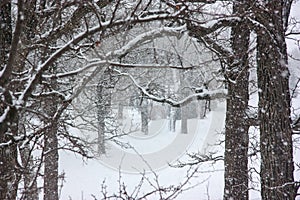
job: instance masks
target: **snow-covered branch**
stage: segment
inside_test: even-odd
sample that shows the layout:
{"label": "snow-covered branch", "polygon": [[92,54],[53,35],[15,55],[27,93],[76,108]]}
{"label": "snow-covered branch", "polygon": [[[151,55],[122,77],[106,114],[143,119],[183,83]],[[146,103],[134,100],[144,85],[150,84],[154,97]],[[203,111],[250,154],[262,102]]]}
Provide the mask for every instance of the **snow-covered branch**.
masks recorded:
{"label": "snow-covered branch", "polygon": [[124,46],[120,49],[107,53],[106,56],[108,59],[112,57],[119,57],[124,55],[132,50],[137,47],[141,45],[143,42],[155,39],[155,38],[167,36],[173,36],[180,37],[185,29],[186,28],[185,26],[181,26],[181,27],[172,28],[168,27],[164,27],[153,30],[139,35],[129,42]]}
{"label": "snow-covered branch", "polygon": [[176,100],[168,97],[165,97],[157,96],[148,91],[148,88],[142,87],[133,76],[128,73],[125,73],[118,70],[114,69],[114,71],[118,72],[120,75],[128,77],[133,83],[141,92],[143,96],[144,97],[160,103],[166,103],[170,105],[175,107],[179,107],[185,105],[194,100],[199,99],[208,99],[212,100],[215,99],[226,98],[227,94],[227,89],[219,89],[210,91],[208,90],[203,89],[203,91],[202,92],[193,94],[186,97],[180,100]]}
{"label": "snow-covered branch", "polygon": [[[165,19],[176,18],[179,12],[172,14],[165,14],[161,15],[149,16],[142,18],[141,17],[135,18],[131,18],[123,20],[118,20],[112,23],[108,22],[105,22],[87,30],[79,34],[69,41],[63,46],[52,54],[45,62],[39,65],[32,76],[28,81],[25,89],[19,97],[19,101],[23,101],[28,98],[32,91],[36,86],[36,84],[41,76],[42,76],[44,71],[51,65],[60,58],[63,54],[72,49],[72,46],[77,44],[89,36],[102,31],[108,28],[117,27],[129,23],[142,23],[150,21],[160,20]],[[112,57],[112,55],[120,55],[131,49],[138,43],[141,41],[152,38],[149,33],[142,36],[136,40],[134,40],[121,50],[114,53],[107,54],[108,57]],[[163,28],[160,30],[154,30],[152,33],[157,36],[160,36],[166,34],[176,35],[185,27],[180,27],[179,29],[169,28]]]}
{"label": "snow-covered branch", "polygon": [[174,69],[183,70],[192,69],[196,67],[194,66],[187,66],[187,67],[172,65],[167,65],[149,64],[129,64],[125,63],[113,62],[108,61],[107,63],[112,66],[114,66],[124,68],[129,68],[146,69]]}

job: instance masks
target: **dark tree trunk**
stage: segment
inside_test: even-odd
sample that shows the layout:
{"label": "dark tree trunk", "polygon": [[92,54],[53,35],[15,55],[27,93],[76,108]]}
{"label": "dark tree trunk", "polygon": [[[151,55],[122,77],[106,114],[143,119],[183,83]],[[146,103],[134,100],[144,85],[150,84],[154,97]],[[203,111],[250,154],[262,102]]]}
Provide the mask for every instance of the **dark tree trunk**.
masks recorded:
{"label": "dark tree trunk", "polygon": [[0,20],[1,24],[0,35],[0,46],[1,44],[0,55],[1,62],[0,64],[1,70],[4,68],[8,60],[8,56],[10,51],[10,47],[12,40],[12,31],[11,22],[12,24],[11,17],[11,3],[9,2],[7,3],[3,3],[0,10]]}
{"label": "dark tree trunk", "polygon": [[[49,128],[47,128],[44,134],[44,149],[45,153],[44,162],[44,200],[59,200],[58,191],[58,179],[59,175],[58,168],[59,157],[58,148],[58,125],[56,121],[50,121],[51,125]],[[47,98],[43,99],[44,104],[45,108],[41,108],[46,112],[48,116],[54,116],[57,110],[57,105],[59,104],[58,99],[54,96]],[[51,80],[51,89],[56,90],[57,88],[57,84],[56,80]],[[54,65],[49,71],[51,72],[55,71]]]}
{"label": "dark tree trunk", "polygon": [[[229,67],[228,80],[228,87],[227,110],[226,115],[225,138],[225,177],[224,200],[238,199],[239,200],[248,200],[248,142],[249,138],[248,133],[249,126],[246,120],[246,111],[248,107],[249,94],[248,93],[249,68],[248,63],[248,52],[250,31],[245,21],[241,21],[237,25],[233,27],[231,32],[232,38],[231,43],[234,55],[233,61]],[[242,14],[247,10],[246,1],[241,1],[234,4],[234,14]]]}
{"label": "dark tree trunk", "polygon": [[[12,142],[12,136],[15,136],[17,133],[17,126],[16,126],[18,117],[16,109],[9,105],[12,105],[12,96],[6,83],[9,81],[10,72],[5,71],[3,72],[7,74],[2,74],[0,78],[1,82],[0,89],[0,114],[1,118],[0,125],[0,144],[6,144],[0,146],[0,199],[6,200],[9,199],[14,199],[16,198],[18,179],[16,171],[17,169],[17,145]],[[12,38],[11,15],[11,2],[7,1],[2,3],[0,9],[0,22],[1,26],[0,31],[0,71],[7,67],[9,54],[11,49]]]}
{"label": "dark tree trunk", "polygon": [[287,54],[286,49],[283,10],[283,1],[266,1],[265,11],[256,13],[257,20],[266,27],[269,31],[261,30],[257,31],[257,63],[259,95],[259,110],[260,132],[260,146],[262,163],[261,164],[261,191],[262,199],[267,200],[275,199],[288,200],[294,199],[296,192],[293,176],[294,168],[293,163],[292,140],[292,135],[290,111],[289,74],[287,63]]}
{"label": "dark tree trunk", "polygon": [[[59,186],[58,188],[59,174],[58,170],[59,162],[59,154],[58,150],[59,146],[58,141],[58,136],[59,126],[58,121],[52,119],[56,113],[60,102],[60,98],[54,95],[47,97],[41,99],[42,103],[42,109],[50,118],[45,122],[51,125],[45,129],[44,136],[44,149],[45,153],[44,160],[44,200],[59,200]],[[49,82],[43,85],[45,91],[58,91],[59,87],[56,79],[50,79]],[[55,63],[49,67],[46,72],[50,74],[54,74],[57,73],[57,68],[59,64]],[[44,53],[43,59],[47,59],[47,58],[52,52],[47,48],[41,50],[43,55]],[[55,42],[51,42],[45,45],[46,47],[51,46],[55,46],[56,44]],[[60,19],[53,17],[53,22],[59,23]],[[59,7],[61,2],[56,1],[57,6]],[[27,36],[30,37],[30,34]]]}
{"label": "dark tree trunk", "polygon": [[51,127],[47,129],[47,132],[45,132],[45,144],[44,142],[45,148],[45,155],[44,166],[45,164],[44,173],[44,200],[57,200],[59,199],[58,194],[58,158],[59,160],[58,149],[57,128],[57,124],[53,121]]}

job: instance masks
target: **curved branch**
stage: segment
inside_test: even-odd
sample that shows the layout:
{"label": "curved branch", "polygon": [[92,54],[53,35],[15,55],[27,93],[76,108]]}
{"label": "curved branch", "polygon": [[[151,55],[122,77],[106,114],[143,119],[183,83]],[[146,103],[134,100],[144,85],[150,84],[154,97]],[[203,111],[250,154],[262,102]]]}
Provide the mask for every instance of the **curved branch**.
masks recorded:
{"label": "curved branch", "polygon": [[217,99],[226,98],[227,94],[227,89],[219,89],[211,91],[205,90],[204,90],[200,93],[196,93],[188,96],[180,100],[175,100],[171,98],[167,97],[160,97],[152,94],[147,91],[147,89],[138,84],[138,83],[134,78],[133,76],[128,73],[125,73],[120,71],[116,69],[112,69],[115,71],[120,74],[120,75],[129,77],[130,79],[133,83],[142,93],[145,97],[154,101],[162,103],[166,103],[174,107],[178,107],[183,106],[187,104],[196,99],[200,100],[211,99],[209,100]]}

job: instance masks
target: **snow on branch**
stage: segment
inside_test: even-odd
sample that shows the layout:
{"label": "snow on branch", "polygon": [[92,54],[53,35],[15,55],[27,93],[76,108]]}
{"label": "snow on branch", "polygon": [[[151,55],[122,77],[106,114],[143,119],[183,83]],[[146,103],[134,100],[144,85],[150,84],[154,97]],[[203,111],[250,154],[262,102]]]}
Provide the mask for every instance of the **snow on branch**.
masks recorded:
{"label": "snow on branch", "polygon": [[108,53],[106,55],[107,58],[118,56],[119,57],[124,55],[132,50],[137,47],[141,45],[143,42],[151,40],[159,37],[168,36],[174,36],[179,37],[181,36],[183,31],[185,30],[186,26],[181,26],[179,27],[174,28],[168,27],[164,27],[153,30],[139,35],[132,40],[127,43],[126,45],[119,49]]}
{"label": "snow on branch", "polygon": [[240,17],[233,16],[235,17],[228,17],[216,20],[210,20],[205,23],[201,23],[201,22],[198,24],[190,22],[187,23],[187,27],[189,31],[198,35],[199,36],[205,36],[218,30],[219,29],[226,27],[230,27],[235,26],[239,21],[240,23],[241,19]]}
{"label": "snow on branch", "polygon": [[130,79],[133,83],[142,93],[145,97],[154,101],[162,103],[166,103],[170,105],[175,107],[179,107],[187,104],[194,100],[198,99],[211,99],[211,100],[215,99],[226,98],[227,94],[227,89],[220,89],[209,91],[205,89],[203,89],[201,93],[196,93],[188,96],[180,100],[175,100],[171,98],[167,97],[162,97],[151,94],[147,89],[148,88],[143,87],[137,82],[133,76],[127,73],[122,72],[116,69],[112,69],[121,75],[124,76],[129,77]]}
{"label": "snow on branch", "polygon": [[0,124],[2,124],[5,120],[10,110],[10,108],[8,105],[4,110],[3,114],[0,116]]}
{"label": "snow on branch", "polygon": [[[126,19],[121,20],[117,20],[114,22],[104,22],[92,28],[86,30],[80,33],[64,45],[59,49],[54,52],[45,62],[39,65],[32,76],[28,81],[25,89],[20,96],[19,99],[20,102],[26,100],[31,93],[35,87],[39,79],[43,74],[44,71],[56,61],[65,53],[70,50],[71,50],[73,45],[77,44],[87,37],[104,30],[109,28],[116,27],[126,24],[131,23],[138,24],[136,23],[141,23],[158,20],[176,18],[181,12],[181,10],[171,14],[166,14],[143,17],[136,17],[134,18],[130,17]],[[138,43],[145,38],[149,39],[149,33],[141,36],[140,40],[134,40],[123,49],[117,52],[108,54],[109,58],[113,55],[121,55],[121,53],[124,53],[134,47]],[[185,27],[179,27],[179,30],[172,28],[163,28],[160,30],[154,30],[151,34],[158,35],[170,33],[169,34],[177,35],[180,30]]]}
{"label": "snow on branch", "polygon": [[190,23],[187,26],[188,31],[190,36],[195,38],[204,43],[204,45],[218,55],[223,58],[229,58],[233,57],[232,52],[232,51],[220,45],[214,40],[208,37],[207,34],[210,33],[211,30],[208,31],[207,29],[201,26],[194,25]]}
{"label": "snow on branch", "polygon": [[77,75],[86,71],[96,66],[101,66],[105,64],[110,63],[106,60],[97,60],[78,69],[67,72],[54,74],[48,75],[43,75],[43,78],[63,78],[65,77]]}
{"label": "snow on branch", "polygon": [[108,61],[107,63],[111,65],[111,66],[115,66],[123,68],[131,68],[148,69],[167,69],[165,68],[172,69],[177,69],[181,70],[192,69],[196,66],[190,66],[186,67],[175,65],[167,65],[149,64],[129,64],[125,63],[113,62]]}

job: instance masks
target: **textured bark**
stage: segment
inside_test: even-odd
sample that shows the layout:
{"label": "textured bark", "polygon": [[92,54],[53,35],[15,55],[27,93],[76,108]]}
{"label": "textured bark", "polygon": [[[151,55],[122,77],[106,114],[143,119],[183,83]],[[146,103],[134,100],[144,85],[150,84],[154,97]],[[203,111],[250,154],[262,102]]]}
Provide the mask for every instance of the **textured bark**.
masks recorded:
{"label": "textured bark", "polygon": [[[59,200],[58,191],[58,179],[59,175],[58,168],[59,161],[58,146],[58,126],[57,121],[51,119],[50,124],[51,122],[51,127],[47,128],[44,134],[44,148],[45,152],[44,163],[44,200]],[[50,96],[50,97],[43,99],[44,105],[44,110],[47,115],[53,117],[58,109],[57,106],[59,104],[58,99],[54,96]],[[52,90],[57,90],[57,83],[54,78],[49,84]],[[48,71],[52,74],[55,70],[56,66],[54,66]]]}
{"label": "textured bark", "polygon": [[10,47],[12,40],[12,36],[11,17],[11,8],[10,1],[9,3],[5,3],[1,6],[0,13],[0,20],[1,24],[0,35],[0,46],[1,44],[0,55],[1,62],[0,64],[1,70],[4,68],[7,63]]}
{"label": "textured bark", "polygon": [[[58,109],[58,105],[60,105],[60,100],[57,96],[53,95],[54,96],[50,96],[41,98],[42,106],[41,110],[51,117],[45,123],[51,124],[46,129],[44,133],[44,149],[45,153],[44,160],[44,200],[58,200],[59,198],[58,183],[59,179],[58,165],[59,167],[59,155],[58,150],[59,146],[58,141],[58,137],[59,125],[57,120],[53,119]],[[42,85],[44,91],[58,91],[59,87],[56,79],[52,79]],[[54,74],[57,72],[58,63],[54,63],[48,67],[45,73]],[[48,56],[53,52],[47,48],[41,50],[42,59],[46,60]],[[56,43],[54,42],[45,43],[46,47],[54,45],[55,47]],[[54,24],[59,23],[60,19],[53,17]],[[57,1],[56,4],[59,8],[61,2]]]}
{"label": "textured bark", "polygon": [[[224,200],[248,200],[248,142],[249,138],[248,133],[249,126],[246,120],[246,111],[248,107],[248,103],[249,97],[248,92],[249,70],[248,61],[248,52],[250,32],[246,22],[242,20],[233,27],[231,32],[232,38],[231,43],[234,54],[234,57],[229,68],[229,73],[227,74],[228,82],[228,92],[226,116],[225,137],[225,177]],[[246,1],[240,1],[239,3],[235,3],[234,8],[234,14],[243,14],[247,9]]]}
{"label": "textured bark", "polygon": [[290,114],[290,97],[288,81],[289,81],[289,73],[287,65],[287,58],[286,45],[284,35],[285,31],[283,15],[282,16],[284,1],[265,1],[265,12],[256,12],[257,20],[269,31],[261,30],[257,31],[257,63],[259,95],[259,109],[260,131],[260,141],[261,157],[262,161],[261,166],[261,191],[262,199],[267,200],[275,199],[288,200],[295,199],[296,190],[293,181],[293,174],[294,168],[293,164],[292,141],[292,134]]}
{"label": "textured bark", "polygon": [[44,170],[44,200],[58,200],[58,158],[59,160],[58,149],[57,128],[57,124],[53,122],[51,127],[47,129],[47,132],[45,132],[45,144],[44,142],[45,148],[45,156],[44,163],[45,167]]}
{"label": "textured bark", "polygon": [[2,4],[0,10],[0,22],[1,26],[0,31],[0,69],[3,73],[1,77],[0,92],[1,97],[0,100],[0,115],[3,116],[7,112],[6,116],[0,123],[0,144],[5,144],[0,146],[0,199],[6,200],[7,199],[16,199],[17,185],[18,178],[16,175],[17,161],[16,163],[17,153],[17,147],[11,139],[17,134],[17,128],[15,123],[17,120],[17,110],[12,106],[12,96],[10,92],[9,93],[9,88],[6,84],[9,79],[10,73],[6,70],[9,62],[9,58],[11,47],[12,40],[11,13],[11,2],[9,1]]}

